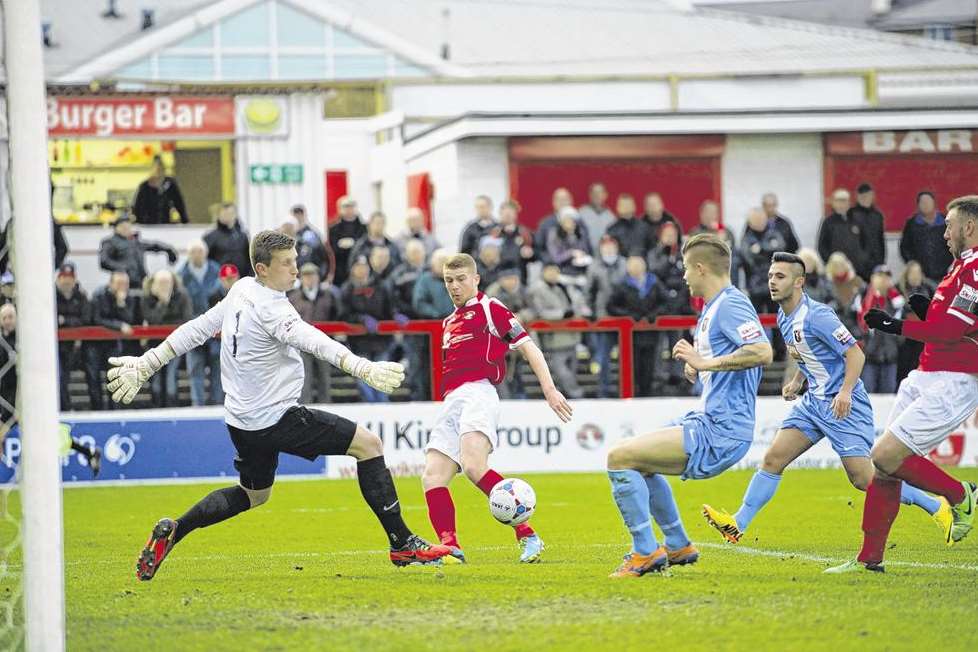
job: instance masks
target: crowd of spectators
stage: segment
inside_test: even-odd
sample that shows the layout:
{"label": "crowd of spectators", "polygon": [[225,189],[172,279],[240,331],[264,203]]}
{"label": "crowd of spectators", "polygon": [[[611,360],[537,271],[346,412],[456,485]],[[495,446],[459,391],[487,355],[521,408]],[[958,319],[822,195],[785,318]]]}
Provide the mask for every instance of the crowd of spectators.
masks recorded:
{"label": "crowd of spectators", "polygon": [[[523,321],[624,317],[651,324],[661,315],[694,315],[699,307],[686,288],[681,250],[684,237],[703,232],[717,233],[732,246],[732,281],[745,292],[760,313],[777,312],[768,292],[767,270],[774,251],[796,252],[806,261],[806,290],[813,299],[830,304],[863,345],[867,358],[863,377],[869,391],[890,392],[915,365],[921,348],[918,343],[875,334],[862,320],[868,309],[879,308],[912,319],[903,309],[910,293],[930,295],[952,260],[943,240],[944,220],[933,193],[922,191],[903,231],[899,249],[905,268],[897,279],[887,266],[884,217],[876,206],[873,187],[865,183],[854,189],[855,203],[847,188],[834,191],[814,248],[801,248],[790,218],[780,213],[777,195],[768,192],[747,212],[743,230],[737,235],[725,227],[718,202],[708,199],[700,204],[697,223],[687,234],[658,192],[641,197],[641,214],[635,196],[618,192],[612,206],[608,187],[596,182],[587,189],[587,201],[578,207],[566,187],[553,191],[551,212],[532,231],[520,222],[521,205],[509,199],[496,208],[488,195],[475,197],[472,218],[462,229],[457,248],[476,258],[481,290],[507,304]],[[377,211],[364,220],[353,197],[342,197],[326,234],[312,225],[303,206],[293,206],[280,228],[297,239],[299,279],[288,297],[305,321],[342,321],[363,326],[367,333],[346,338],[353,351],[376,360],[401,360],[408,366],[408,399],[430,400],[428,335],[379,333],[381,321],[441,320],[454,308],[441,280],[441,263],[454,249],[444,248],[429,230],[426,213],[414,207],[407,212],[403,232],[390,234],[385,213]],[[181,265],[172,245],[140,239],[127,212],[120,215],[100,247],[99,262],[110,278],[89,296],[78,284],[74,264],[64,261],[55,274],[59,327],[104,326],[128,337],[135,326],[176,324],[199,315],[217,303],[239,277],[253,274],[248,253],[249,237],[232,202],[217,209],[214,227],[191,244]],[[582,371],[596,377],[595,396],[616,396],[618,389],[612,373],[618,344],[616,331],[545,331],[536,334],[560,389],[572,399],[586,394],[579,381]],[[106,358],[137,353],[146,343],[122,337],[117,340],[64,341],[59,346],[62,409],[73,409],[68,372],[83,371],[92,409],[112,409],[103,392]],[[153,406],[181,405],[178,383],[180,365],[186,366],[191,405],[221,404],[220,343],[212,340],[158,374],[151,386]],[[689,394],[689,387],[669,353],[685,332],[636,328],[633,337],[637,396]],[[306,380],[302,402],[330,402],[333,383],[331,366],[303,353]],[[152,212],[178,206],[164,176],[147,185],[139,210]],[[523,366],[515,356],[499,391],[505,397],[524,397]],[[146,252],[165,253],[172,266],[147,275]],[[11,306],[0,318],[3,342],[12,342],[16,316]],[[0,303],[11,304],[15,285],[8,270],[0,280]],[[389,398],[360,382],[358,391],[362,401],[385,401]],[[10,392],[0,387],[0,409]]]}

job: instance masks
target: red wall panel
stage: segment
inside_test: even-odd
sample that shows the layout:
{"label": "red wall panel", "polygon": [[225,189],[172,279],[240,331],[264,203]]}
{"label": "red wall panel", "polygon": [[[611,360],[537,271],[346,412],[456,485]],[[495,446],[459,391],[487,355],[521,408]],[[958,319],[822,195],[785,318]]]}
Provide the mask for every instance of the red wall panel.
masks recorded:
{"label": "red wall panel", "polygon": [[348,174],[346,170],[328,170],[324,172],[325,180],[325,209],[327,221],[331,221],[337,216],[337,208],[336,203],[340,197],[348,194]]}
{"label": "red wall panel", "polygon": [[609,204],[613,210],[617,196],[622,193],[631,193],[636,199],[639,213],[642,213],[642,198],[646,193],[655,191],[662,194],[667,210],[678,218],[686,231],[697,224],[699,205],[706,199],[720,200],[720,157],[713,156],[689,158],[631,160],[592,160],[528,161],[510,160],[511,194],[522,204],[521,223],[534,229],[542,218],[552,212],[551,196],[555,189],[562,186],[570,189],[577,207],[586,202],[588,185],[597,181],[604,182],[609,192]]}
{"label": "red wall panel", "polygon": [[892,155],[826,156],[825,173],[825,196],[829,197],[834,189],[843,187],[854,193],[859,183],[868,182],[875,188],[877,205],[884,214],[888,231],[901,231],[908,217],[916,211],[915,200],[916,194],[922,190],[929,190],[935,193],[940,210],[952,199],[960,195],[973,194],[978,190],[978,156],[965,154],[937,154],[933,155]]}
{"label": "red wall panel", "polygon": [[433,219],[431,201],[433,197],[433,189],[430,178],[429,173],[419,173],[407,176],[408,204],[409,207],[415,207],[421,209],[424,214],[426,227],[429,231],[433,230]]}

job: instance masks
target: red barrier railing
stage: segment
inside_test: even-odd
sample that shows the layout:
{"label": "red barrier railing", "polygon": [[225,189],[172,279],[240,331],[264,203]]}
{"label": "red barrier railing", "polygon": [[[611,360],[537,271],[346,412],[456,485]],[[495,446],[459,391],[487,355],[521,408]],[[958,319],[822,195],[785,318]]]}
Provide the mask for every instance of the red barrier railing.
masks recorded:
{"label": "red barrier railing", "polygon": [[[619,337],[619,369],[620,397],[629,398],[634,396],[633,342],[632,337],[634,331],[686,330],[695,327],[697,316],[661,316],[652,323],[645,321],[636,322],[627,317],[612,317],[592,321],[584,319],[571,319],[555,321],[534,320],[526,324],[527,329],[534,332],[554,332],[558,331],[585,332],[617,332]],[[402,325],[394,321],[379,321],[377,333],[387,335],[401,334],[424,335],[429,338],[431,387],[433,399],[439,400],[442,392],[442,375],[440,355],[442,331],[442,322],[438,320],[415,320]],[[98,326],[58,329],[58,339],[62,341],[97,341],[127,339],[141,339],[158,340],[163,339],[176,329],[175,325],[135,326],[131,335],[124,335],[118,331]],[[363,325],[342,322],[319,322],[312,325],[327,334],[352,336],[370,334]],[[765,314],[760,316],[762,325],[767,328],[776,327],[776,315]]]}

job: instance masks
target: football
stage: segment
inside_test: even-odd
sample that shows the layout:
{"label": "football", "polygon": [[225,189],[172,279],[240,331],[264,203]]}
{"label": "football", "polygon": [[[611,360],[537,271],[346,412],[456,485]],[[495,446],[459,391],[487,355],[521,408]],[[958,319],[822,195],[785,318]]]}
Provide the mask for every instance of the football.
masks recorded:
{"label": "football", "polygon": [[527,521],[535,511],[536,497],[533,488],[525,481],[514,478],[507,478],[496,484],[491,491],[489,497],[489,505],[492,515],[500,522],[507,525],[515,526]]}

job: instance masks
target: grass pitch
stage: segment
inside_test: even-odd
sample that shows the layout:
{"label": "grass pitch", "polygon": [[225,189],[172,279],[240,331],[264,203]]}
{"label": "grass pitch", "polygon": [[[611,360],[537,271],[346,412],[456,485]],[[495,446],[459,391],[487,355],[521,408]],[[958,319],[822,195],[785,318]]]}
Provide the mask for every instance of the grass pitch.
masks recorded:
{"label": "grass pitch", "polygon": [[[728,473],[717,479],[674,484],[686,526],[703,553],[699,564],[636,580],[611,580],[606,577],[628,549],[626,534],[612,501],[606,477],[597,474],[525,475],[538,492],[538,514],[532,522],[548,545],[543,564],[519,566],[512,531],[491,519],[484,496],[460,477],[453,486],[462,543],[470,563],[443,567],[395,569],[386,558],[385,538],[352,480],[279,482],[268,504],[227,522],[192,533],[171,554],[154,580],[143,584],[134,579],[134,559],[158,516],[176,516],[214,486],[108,487],[65,491],[68,650],[462,650],[797,649],[868,650],[975,649],[978,575],[978,535],[946,549],[933,522],[919,509],[903,506],[891,538],[886,575],[824,576],[825,566],[852,557],[859,546],[863,495],[849,486],[841,470],[788,470],[779,492],[738,546],[726,545],[698,514],[701,502],[735,509],[751,473]],[[431,535],[418,478],[397,480],[407,524],[427,538]],[[978,469],[960,470],[960,476],[978,480]]]}

